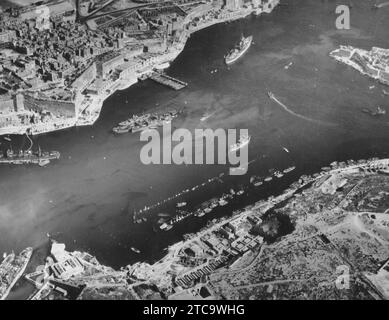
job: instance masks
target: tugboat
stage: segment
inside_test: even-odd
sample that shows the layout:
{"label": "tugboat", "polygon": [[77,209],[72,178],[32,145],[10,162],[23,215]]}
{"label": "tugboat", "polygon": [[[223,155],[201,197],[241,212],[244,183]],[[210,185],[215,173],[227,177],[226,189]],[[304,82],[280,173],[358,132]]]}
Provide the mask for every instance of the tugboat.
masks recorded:
{"label": "tugboat", "polygon": [[229,65],[235,62],[247,52],[251,45],[253,40],[253,36],[244,37],[242,34],[240,41],[225,57],[225,62],[228,66]]}

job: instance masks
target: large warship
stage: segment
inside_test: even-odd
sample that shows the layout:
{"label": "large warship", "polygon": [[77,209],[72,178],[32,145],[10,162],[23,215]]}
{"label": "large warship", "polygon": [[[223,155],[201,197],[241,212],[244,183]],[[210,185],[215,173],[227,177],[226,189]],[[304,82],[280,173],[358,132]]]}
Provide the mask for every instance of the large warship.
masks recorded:
{"label": "large warship", "polygon": [[175,110],[173,111],[169,111],[163,114],[147,114],[139,116],[136,115],[120,123],[112,129],[115,134],[133,133],[159,127],[169,123],[178,116],[179,112]]}
{"label": "large warship", "polygon": [[246,37],[242,36],[239,43],[225,56],[225,62],[227,65],[231,64],[235,62],[241,57],[245,54],[250,47],[252,43],[253,37],[251,36]]}

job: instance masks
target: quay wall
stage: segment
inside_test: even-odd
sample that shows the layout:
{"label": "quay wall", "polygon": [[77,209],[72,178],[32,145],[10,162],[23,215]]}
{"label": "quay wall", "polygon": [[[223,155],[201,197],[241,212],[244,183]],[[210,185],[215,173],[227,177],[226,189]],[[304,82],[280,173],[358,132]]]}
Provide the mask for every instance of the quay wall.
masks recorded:
{"label": "quay wall", "polygon": [[58,117],[72,118],[76,116],[76,110],[77,110],[75,101],[68,101],[48,100],[38,99],[31,96],[26,95],[24,104],[26,110],[33,111],[38,113],[45,112],[43,111],[49,112]]}

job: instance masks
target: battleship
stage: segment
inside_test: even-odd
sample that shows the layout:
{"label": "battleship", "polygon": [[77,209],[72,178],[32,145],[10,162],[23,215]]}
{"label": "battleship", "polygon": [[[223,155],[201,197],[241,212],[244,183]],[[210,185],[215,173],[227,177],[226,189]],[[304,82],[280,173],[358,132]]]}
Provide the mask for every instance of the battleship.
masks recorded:
{"label": "battleship", "polygon": [[241,137],[238,143],[232,144],[229,151],[232,152],[236,151],[240,149],[249,144],[250,140],[251,140],[251,136],[247,135],[245,135]]}
{"label": "battleship", "polygon": [[112,130],[115,134],[134,133],[151,129],[157,128],[164,125],[169,123],[178,116],[179,112],[175,110],[169,111],[163,114],[145,114],[141,116],[136,115],[120,123]]}
{"label": "battleship", "polygon": [[241,57],[245,54],[250,47],[252,43],[253,38],[252,36],[246,37],[242,36],[239,43],[225,56],[225,62],[228,66],[229,65],[235,62]]}

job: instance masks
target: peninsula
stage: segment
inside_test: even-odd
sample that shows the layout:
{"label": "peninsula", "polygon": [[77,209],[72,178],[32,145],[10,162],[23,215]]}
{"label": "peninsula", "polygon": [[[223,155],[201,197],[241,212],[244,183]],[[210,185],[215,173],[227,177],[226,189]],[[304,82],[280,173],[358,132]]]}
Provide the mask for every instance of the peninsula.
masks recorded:
{"label": "peninsula", "polygon": [[330,53],[330,56],[340,62],[348,65],[359,71],[361,73],[379,81],[384,84],[389,85],[389,49],[385,49],[376,47],[373,47],[371,51],[355,48],[351,46],[340,46],[340,48],[335,50]]}
{"label": "peninsula", "polygon": [[[215,24],[239,19],[252,14],[270,13],[280,0],[215,0],[127,1],[111,0],[107,1],[71,0],[59,0],[57,1],[41,1],[37,4],[24,7],[9,8],[0,13],[0,135],[25,133],[40,134],[75,126],[91,125],[98,119],[104,100],[118,90],[124,89],[148,77],[161,79],[161,73],[153,72],[164,68],[179,55],[192,33]],[[175,81],[167,76],[161,80],[171,83]]]}
{"label": "peninsula", "polygon": [[31,299],[77,298],[82,299],[309,299],[389,299],[389,232],[388,199],[389,159],[372,159],[334,163],[311,176],[304,175],[280,195],[263,200],[236,212],[232,216],[214,220],[196,234],[186,235],[183,240],[169,247],[165,257],[153,264],[141,262],[115,270],[100,264],[96,259],[87,253],[65,251],[65,245],[53,242],[46,265],[38,271],[25,277],[38,287]]}

